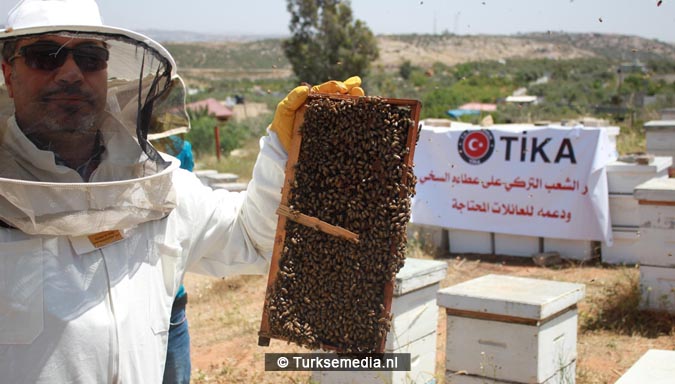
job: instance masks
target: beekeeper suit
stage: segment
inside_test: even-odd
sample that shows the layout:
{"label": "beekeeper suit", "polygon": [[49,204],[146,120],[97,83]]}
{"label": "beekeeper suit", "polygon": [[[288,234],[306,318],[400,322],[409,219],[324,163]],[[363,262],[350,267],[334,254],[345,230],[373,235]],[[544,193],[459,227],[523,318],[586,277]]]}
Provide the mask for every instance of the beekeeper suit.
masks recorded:
{"label": "beekeeper suit", "polygon": [[[175,158],[158,152],[148,142],[148,135],[185,130],[188,123],[184,108],[184,87],[170,54],[159,44],[137,33],[104,25],[94,0],[21,0],[9,13],[5,31],[0,31],[4,85],[0,86],[0,383],[161,383],[172,304],[185,270],[218,276],[266,272],[272,250],[276,218],[295,112],[310,92],[307,86],[296,87],[279,105],[267,136],[260,140],[260,152],[247,191],[238,194],[204,187],[192,173],[182,170]],[[313,88],[317,92],[363,94],[358,77],[343,82],[332,81]]]}
{"label": "beekeeper suit", "polygon": [[161,383],[171,307],[185,269],[220,276],[236,273],[265,273],[271,252],[286,155],[275,134],[261,139],[261,152],[247,193],[236,194],[205,188],[193,174],[179,169],[179,161],[156,151],[147,143],[147,135],[156,131],[179,130],[187,125],[183,85],[175,70],[175,63],[166,50],[148,38],[126,30],[103,26],[95,1],[80,0],[23,0],[12,10],[2,33],[4,86],[0,88],[0,302],[0,383],[108,383]]}

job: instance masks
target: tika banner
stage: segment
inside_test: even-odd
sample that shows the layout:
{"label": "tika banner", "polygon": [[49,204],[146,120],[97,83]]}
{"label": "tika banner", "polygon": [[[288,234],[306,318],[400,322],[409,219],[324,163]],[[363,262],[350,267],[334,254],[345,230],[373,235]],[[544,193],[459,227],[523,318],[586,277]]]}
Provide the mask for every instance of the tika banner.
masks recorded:
{"label": "tika banner", "polygon": [[411,222],[450,228],[531,236],[612,242],[605,166],[616,159],[616,151],[609,141],[606,128],[517,125],[499,125],[483,128],[466,124],[454,125],[450,128],[423,126],[415,153],[416,195],[413,200]]}

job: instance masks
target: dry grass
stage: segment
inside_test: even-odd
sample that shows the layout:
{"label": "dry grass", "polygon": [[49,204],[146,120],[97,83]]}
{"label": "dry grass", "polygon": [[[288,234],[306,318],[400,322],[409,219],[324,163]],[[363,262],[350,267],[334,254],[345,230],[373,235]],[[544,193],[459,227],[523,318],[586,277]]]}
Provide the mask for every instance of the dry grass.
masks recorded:
{"label": "dry grass", "polygon": [[622,129],[620,134],[617,138],[617,143],[616,143],[618,154],[643,153],[646,151],[646,137],[644,129],[643,127],[623,128]]}
{"label": "dry grass", "polygon": [[233,173],[239,175],[241,182],[246,182],[250,180],[254,165],[259,152],[259,138],[247,140],[242,147],[228,156],[222,156],[219,161],[215,155],[209,155],[201,156],[198,160],[195,170],[213,169],[223,173]]}
{"label": "dry grass", "polygon": [[[535,266],[525,259],[497,257],[490,258],[464,255],[446,259],[449,273],[440,286],[445,287],[491,273],[582,283],[586,285],[586,296],[579,305],[577,384],[613,383],[650,348],[675,350],[675,315],[639,311],[639,270],[634,267],[609,267],[601,265],[569,262],[555,268],[543,268]],[[257,335],[267,281],[266,277],[235,277],[222,280],[188,274],[185,283],[191,299],[188,310],[192,340],[193,383],[310,383],[309,372],[280,373],[264,371],[263,359],[266,352],[309,352],[296,346],[273,339],[270,347],[257,347]],[[443,383],[445,340],[445,314],[440,310],[438,326],[436,377],[439,384]],[[418,248],[414,257],[427,257]]]}

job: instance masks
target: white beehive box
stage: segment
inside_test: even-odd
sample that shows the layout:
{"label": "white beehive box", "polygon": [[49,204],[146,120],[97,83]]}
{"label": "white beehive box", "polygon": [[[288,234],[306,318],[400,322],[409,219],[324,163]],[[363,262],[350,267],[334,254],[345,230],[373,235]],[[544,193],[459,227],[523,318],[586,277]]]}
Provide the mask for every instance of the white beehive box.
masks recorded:
{"label": "white beehive box", "polygon": [[205,177],[210,186],[211,185],[223,183],[232,183],[236,182],[239,178],[239,176],[235,174],[229,173],[217,173],[215,174],[210,174],[205,176]]}
{"label": "white beehive box", "polygon": [[495,233],[494,238],[495,254],[501,255],[512,256],[532,257],[535,254],[540,253],[540,238],[538,237]]}
{"label": "white beehive box", "polygon": [[312,372],[311,383],[330,384],[387,384],[391,383],[410,384],[432,384],[436,382],[435,377],[436,343],[436,333],[407,345],[395,353],[411,353],[411,371],[316,371]]}
{"label": "white beehive box", "polygon": [[232,192],[239,192],[243,191],[247,189],[248,183],[216,183],[211,185],[211,188],[215,190],[219,189],[223,189]]}
{"label": "white beehive box", "polygon": [[[516,384],[512,381],[505,381],[493,378],[488,378],[481,376],[474,376],[462,374],[458,374],[450,372],[445,372],[445,384]],[[561,369],[553,376],[539,384],[571,384],[575,383],[576,362],[572,362],[572,363]],[[522,383],[525,384],[531,384],[529,383]]]}
{"label": "white beehive box", "polygon": [[668,169],[672,164],[672,158],[660,156],[656,156],[651,164],[647,165],[642,165],[635,163],[630,163],[619,161],[614,161],[606,166],[608,186],[608,192],[611,194],[632,194],[636,186],[653,178],[668,178]]}
{"label": "white beehive box", "polygon": [[196,170],[193,172],[203,184],[209,186],[209,181],[206,176],[215,175],[219,172],[217,170],[207,169],[203,170]]}
{"label": "white beehive box", "polygon": [[391,328],[387,336],[385,353],[411,353],[411,371],[348,372],[342,371],[314,371],[311,378],[320,383],[379,383],[434,383],[438,308],[436,304],[436,294],[447,272],[447,263],[442,261],[407,258],[404,266],[396,276],[391,311],[393,316]]}
{"label": "white beehive box", "polygon": [[640,227],[647,228],[656,228],[670,230],[675,230],[675,179],[669,178],[660,178],[650,180],[635,187],[634,194],[633,194],[639,205]]}
{"label": "white beehive box", "polygon": [[471,253],[482,254],[493,254],[492,243],[492,233],[488,232],[472,231],[468,230],[450,229],[449,231],[449,251],[453,254]]}
{"label": "white beehive box", "polygon": [[522,383],[543,383],[576,360],[577,302],[584,297],[585,285],[500,275],[488,275],[440,290],[437,296],[438,305],[447,309],[446,372],[463,371],[472,376]]}
{"label": "white beehive box", "polygon": [[656,267],[640,265],[640,278],[641,300],[640,307],[645,309],[675,313],[675,268]]}
{"label": "white beehive box", "polygon": [[561,257],[565,259],[585,261],[586,260],[590,260],[593,256],[593,245],[591,241],[583,240],[560,239],[552,238],[544,238],[544,252],[557,252]]}
{"label": "white beehive box", "polygon": [[653,179],[636,187],[634,194],[635,199],[639,202],[639,212],[641,237],[640,241],[641,253],[640,262],[644,265],[675,268],[675,179]]}
{"label": "white beehive box", "polygon": [[[638,212],[639,222],[639,226],[643,228],[649,228],[669,230],[675,230],[675,202],[671,201],[651,201],[644,199],[640,201],[636,200],[639,206]],[[675,179],[657,179],[654,181],[661,181],[663,185],[670,183],[675,188]],[[644,189],[635,189],[639,194],[643,196]],[[644,183],[637,187],[638,188],[651,185],[651,184]],[[672,194],[675,194],[675,189],[674,189]]]}
{"label": "white beehive box", "polygon": [[674,268],[675,270],[675,228],[670,230],[655,228],[640,228],[640,242],[639,240],[640,255],[639,260],[641,265]]}
{"label": "white beehive box", "polygon": [[629,227],[636,227],[640,225],[638,201],[632,195],[618,194],[613,194],[609,193],[609,202],[610,220],[612,226]]}
{"label": "white beehive box", "polygon": [[447,271],[447,263],[442,261],[408,258],[396,277],[391,311],[393,316],[390,331],[387,336],[386,351],[395,351],[404,346],[436,332],[438,319],[438,308],[436,304],[436,293],[440,287],[440,281],[445,278]]}
{"label": "white beehive box", "polygon": [[671,384],[675,382],[675,351],[650,349],[614,384]]}
{"label": "white beehive box", "polygon": [[656,120],[645,123],[646,141],[646,148],[648,153],[659,155],[670,156],[672,158],[675,154],[675,120]]}
{"label": "white beehive box", "polygon": [[637,227],[612,227],[613,239],[613,244],[609,246],[603,242],[601,245],[601,259],[603,263],[612,264],[621,264],[636,265],[639,263],[641,242],[640,241],[640,229]]}

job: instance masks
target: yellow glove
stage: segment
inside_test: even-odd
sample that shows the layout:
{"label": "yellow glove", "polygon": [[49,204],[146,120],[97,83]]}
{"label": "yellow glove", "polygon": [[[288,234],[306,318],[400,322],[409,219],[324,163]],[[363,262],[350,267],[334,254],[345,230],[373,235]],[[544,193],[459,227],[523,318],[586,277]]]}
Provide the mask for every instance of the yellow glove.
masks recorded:
{"label": "yellow glove", "polygon": [[313,86],[311,90],[314,92],[328,94],[347,94],[357,96],[364,96],[365,93],[361,87],[361,79],[357,76],[353,76],[343,82],[333,80],[329,81],[317,86]]}
{"label": "yellow glove", "polygon": [[[309,86],[304,85],[294,88],[278,105],[273,120],[269,129],[277,134],[281,143],[288,153],[292,137],[295,114],[296,110],[304,104],[310,92]],[[347,94],[357,96],[362,96],[366,94],[361,87],[361,79],[357,76],[353,76],[343,82],[332,80],[311,88],[311,93],[338,94]]]}

